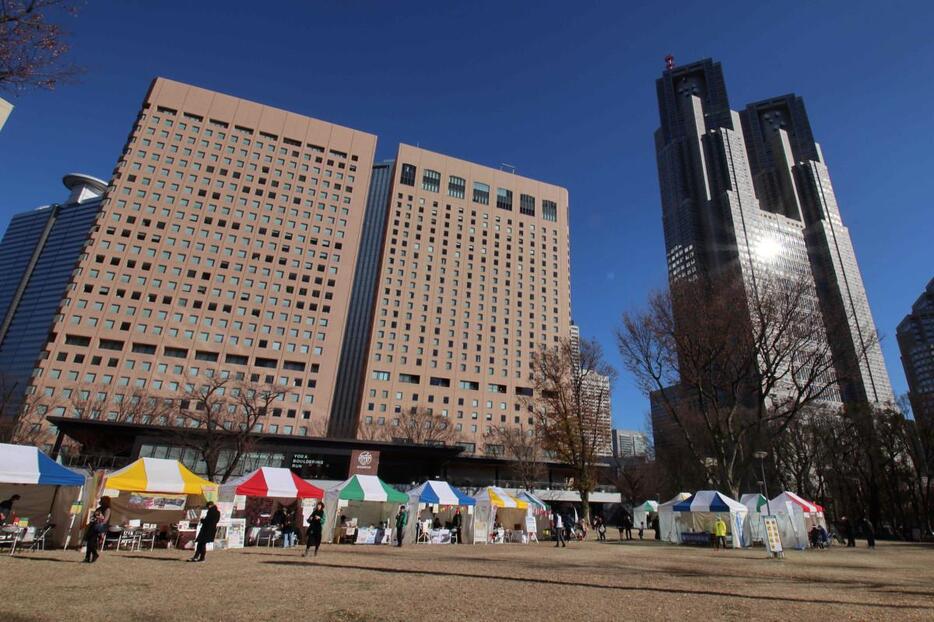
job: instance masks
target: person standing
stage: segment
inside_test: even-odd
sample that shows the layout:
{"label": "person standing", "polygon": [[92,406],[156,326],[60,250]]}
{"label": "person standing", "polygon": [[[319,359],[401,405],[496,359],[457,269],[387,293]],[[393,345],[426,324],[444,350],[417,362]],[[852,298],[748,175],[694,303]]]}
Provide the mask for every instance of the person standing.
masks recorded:
{"label": "person standing", "polygon": [[726,548],[726,544],[727,526],[720,515],[718,515],[714,525],[714,531],[715,545],[716,549]]}
{"label": "person standing", "polygon": [[0,503],[0,525],[13,522],[14,513],[13,508],[14,503],[20,500],[22,496],[15,494],[9,498]]}
{"label": "person standing", "polygon": [[855,547],[855,527],[846,515],[841,518],[841,524],[843,533],[847,541],[846,545],[848,548]]}
{"label": "person standing", "polygon": [[627,540],[633,540],[632,532],[633,522],[633,518],[627,511],[623,510],[623,524],[626,537]]}
{"label": "person standing", "polygon": [[324,504],[319,501],[307,521],[308,525],[306,532],[306,548],[302,557],[306,557],[310,548],[314,546],[314,556],[316,557],[321,543],[323,527],[325,523]]}
{"label": "person standing", "polygon": [[213,543],[216,535],[217,527],[221,514],[213,502],[208,501],[206,505],[207,509],[205,517],[200,520],[200,529],[196,538],[196,548],[194,556],[187,561],[194,562],[205,562],[206,547],[207,543]]}
{"label": "person standing", "polygon": [[660,540],[659,518],[657,514],[654,517],[651,522],[652,528],[654,532],[654,540]]}
{"label": "person standing", "polygon": [[642,521],[639,526],[638,529],[638,536],[640,541],[644,539],[644,535],[645,523],[646,522]]}
{"label": "person standing", "polygon": [[407,513],[404,505],[400,505],[398,512],[395,518],[395,523],[397,539],[397,547],[402,547],[404,535],[404,530],[407,523]]}
{"label": "person standing", "polygon": [[462,519],[460,510],[458,507],[452,519],[452,534],[451,543],[461,543],[463,536],[461,531]]}
{"label": "person standing", "polygon": [[874,526],[867,516],[862,522],[862,526],[866,536],[868,548],[873,549],[875,548],[875,535]]}
{"label": "person standing", "polygon": [[564,530],[565,528],[563,518],[560,512],[553,508],[552,521],[552,525],[556,540],[555,548],[562,546],[566,547],[566,543],[564,535]]}

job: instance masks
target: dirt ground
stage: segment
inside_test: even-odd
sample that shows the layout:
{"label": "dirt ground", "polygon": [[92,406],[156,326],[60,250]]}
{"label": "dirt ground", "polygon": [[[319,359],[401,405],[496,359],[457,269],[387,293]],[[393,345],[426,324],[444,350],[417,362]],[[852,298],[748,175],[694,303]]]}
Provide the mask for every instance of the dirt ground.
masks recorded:
{"label": "dirt ground", "polygon": [[303,620],[347,621],[418,620],[647,620],[651,619],[732,620],[934,620],[934,546],[880,543],[877,550],[836,548],[826,551],[789,552],[784,561],[767,560],[761,549],[722,552],[650,542],[589,542],[558,549],[548,543],[525,545],[410,545],[400,549],[383,546],[325,545],[317,558],[302,559],[299,549],[248,549],[209,553],[206,564],[184,563],[185,551],[107,552],[93,565],[80,564],[81,553],[54,551],[0,557],[0,619],[6,620]]}

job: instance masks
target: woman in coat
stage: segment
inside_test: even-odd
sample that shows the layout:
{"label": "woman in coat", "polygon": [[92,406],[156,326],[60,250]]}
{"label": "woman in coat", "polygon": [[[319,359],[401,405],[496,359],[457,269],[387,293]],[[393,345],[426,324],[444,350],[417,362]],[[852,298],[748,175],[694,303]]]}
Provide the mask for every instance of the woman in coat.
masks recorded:
{"label": "woman in coat", "polygon": [[194,556],[188,561],[193,562],[201,562],[205,561],[206,543],[213,543],[216,535],[217,527],[220,517],[220,513],[214,503],[209,501],[206,505],[207,509],[205,517],[200,520],[200,529],[196,539],[196,550]]}
{"label": "woman in coat", "polygon": [[317,556],[322,537],[322,529],[325,523],[324,504],[319,501],[307,521],[308,525],[306,533],[306,548],[303,554],[303,557],[307,556],[309,550],[313,545],[314,549],[314,556]]}

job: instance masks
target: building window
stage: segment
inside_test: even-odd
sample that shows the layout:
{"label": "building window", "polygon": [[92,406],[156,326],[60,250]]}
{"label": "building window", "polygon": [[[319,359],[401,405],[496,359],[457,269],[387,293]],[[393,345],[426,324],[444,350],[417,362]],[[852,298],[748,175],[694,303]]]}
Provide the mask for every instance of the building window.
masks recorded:
{"label": "building window", "polygon": [[386,371],[374,371],[372,375],[374,379],[379,380],[390,380],[390,372]]}
{"label": "building window", "polygon": [[479,182],[474,182],[473,187],[473,202],[485,205],[489,205],[489,198],[490,186]]}
{"label": "building window", "polygon": [[524,194],[520,194],[520,213],[526,215],[535,216],[535,198],[532,196]]}
{"label": "building window", "polygon": [[414,186],[416,177],[416,168],[414,165],[408,164],[403,163],[401,173],[400,183],[405,185]]}
{"label": "building window", "polygon": [[496,207],[500,209],[512,210],[512,192],[513,191],[501,188],[497,188],[497,194]]}
{"label": "building window", "polygon": [[449,179],[448,193],[450,197],[462,199],[465,197],[466,181],[464,178],[454,176],[450,176]]}
{"label": "building window", "polygon": [[557,206],[555,202],[547,200],[542,200],[542,213],[544,220],[553,222],[557,222]]}
{"label": "building window", "polygon": [[428,169],[426,169],[423,174],[422,189],[433,192],[439,192],[440,187],[441,175],[439,172]]}

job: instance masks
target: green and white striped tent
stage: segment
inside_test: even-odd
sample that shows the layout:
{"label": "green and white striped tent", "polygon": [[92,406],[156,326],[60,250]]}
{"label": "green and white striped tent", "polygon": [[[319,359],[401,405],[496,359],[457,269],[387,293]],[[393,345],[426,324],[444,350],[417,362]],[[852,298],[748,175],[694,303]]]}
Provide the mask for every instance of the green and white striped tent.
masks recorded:
{"label": "green and white striped tent", "polygon": [[334,529],[340,529],[340,516],[344,515],[349,519],[356,519],[358,528],[379,527],[382,523],[394,532],[394,517],[400,505],[407,505],[409,500],[408,496],[387,484],[374,475],[355,475],[325,493],[325,510],[326,514],[325,541],[332,541]]}

